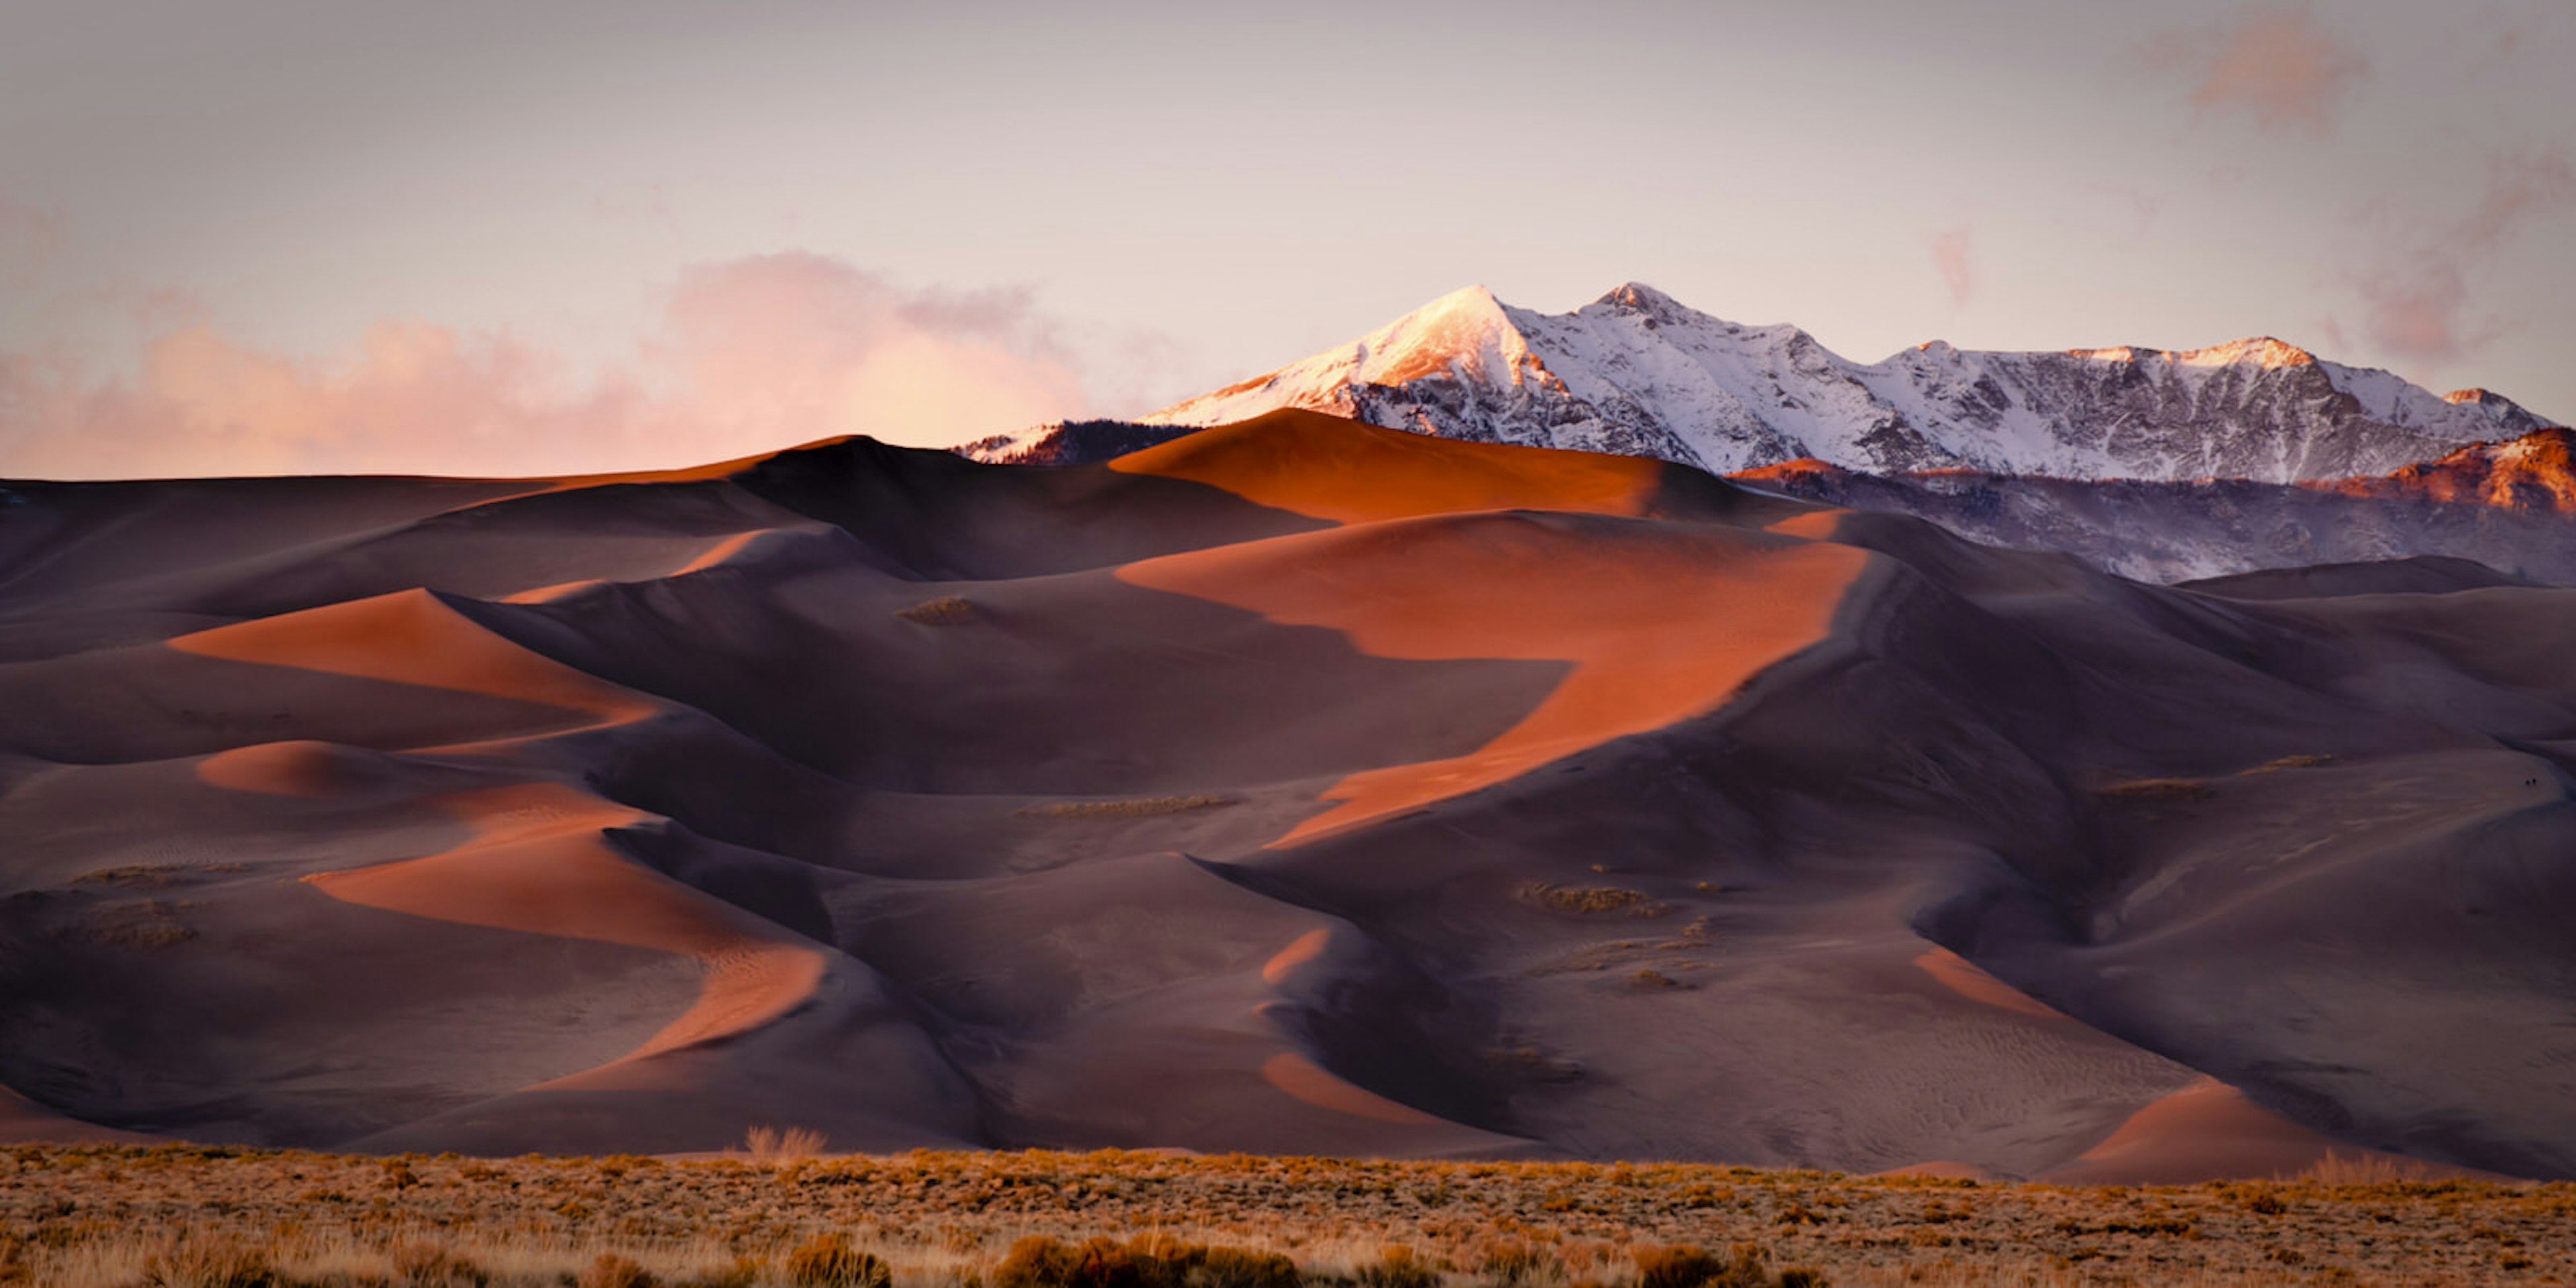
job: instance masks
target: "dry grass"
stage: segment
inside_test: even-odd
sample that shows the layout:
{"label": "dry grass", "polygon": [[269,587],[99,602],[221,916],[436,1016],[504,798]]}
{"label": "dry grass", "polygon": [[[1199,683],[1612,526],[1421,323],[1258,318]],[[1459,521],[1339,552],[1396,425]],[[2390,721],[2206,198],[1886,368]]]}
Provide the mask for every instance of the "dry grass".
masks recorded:
{"label": "dry grass", "polygon": [[138,950],[166,949],[196,938],[197,932],[178,916],[202,905],[147,900],[133,903],[112,904],[88,909],[78,920],[57,928],[54,934],[59,938],[105,947]]}
{"label": "dry grass", "polygon": [[774,1159],[360,1157],[202,1147],[0,1146],[0,1284],[72,1288],[920,1288],[1702,1288],[1744,1282],[1862,1287],[1990,1285],[2473,1285],[2576,1282],[2576,1186],[2385,1179],[2360,1160],[2340,1160],[2288,1181],[2163,1188],[2061,1188],[1689,1165],[1397,1162],[1130,1153],[933,1153]]}
{"label": "dry grass", "polygon": [[235,862],[201,864],[140,864],[122,865],[86,872],[74,878],[75,885],[106,885],[129,889],[162,889],[213,876],[242,874],[249,871],[247,865]]}
{"label": "dry grass", "polygon": [[785,1277],[797,1288],[888,1288],[892,1273],[882,1257],[854,1247],[845,1233],[833,1231],[815,1235],[789,1253],[784,1263]]}
{"label": "dry grass", "polygon": [[751,1162],[771,1166],[811,1159],[821,1154],[829,1141],[825,1133],[800,1127],[782,1129],[770,1126],[754,1126],[746,1133],[745,1150]]}
{"label": "dry grass", "polygon": [[1054,802],[1023,807],[1015,812],[1020,815],[1072,819],[1157,817],[1232,806],[1241,803],[1235,798],[1213,795],[1190,795],[1135,798],[1115,800]]}
{"label": "dry grass", "polygon": [[1584,915],[1614,914],[1638,917],[1660,916],[1671,911],[1671,905],[1656,900],[1641,891],[1616,887],[1572,887],[1543,882],[1532,882],[1521,887],[1517,895],[1522,901],[1555,911]]}
{"label": "dry grass", "polygon": [[957,596],[941,596],[896,611],[894,615],[901,619],[923,625],[940,626],[962,625],[974,621],[978,614],[971,601]]}
{"label": "dry grass", "polygon": [[2356,1154],[2346,1155],[2329,1150],[2326,1158],[2301,1172],[2296,1179],[2307,1184],[2332,1187],[2379,1186],[2431,1179],[2430,1170],[2403,1160],[2384,1155]]}
{"label": "dry grass", "polygon": [[2336,757],[2324,754],[2299,754],[2281,757],[2241,771],[2242,775],[2265,774],[2289,770],[2325,767],[2336,763]]}
{"label": "dry grass", "polygon": [[2215,789],[2204,781],[2190,778],[2145,778],[2116,783],[2099,789],[2097,794],[2114,799],[2157,801],[2193,801],[2207,799],[2215,795]]}

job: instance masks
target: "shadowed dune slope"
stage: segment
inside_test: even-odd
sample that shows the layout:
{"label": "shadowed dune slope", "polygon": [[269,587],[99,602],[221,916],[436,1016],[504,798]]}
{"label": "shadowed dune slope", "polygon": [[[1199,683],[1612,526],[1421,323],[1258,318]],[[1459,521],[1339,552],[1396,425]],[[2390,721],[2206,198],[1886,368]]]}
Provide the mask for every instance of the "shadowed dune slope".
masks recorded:
{"label": "shadowed dune slope", "polygon": [[2071,558],[1981,548],[1913,518],[1810,507],[1656,462],[1440,441],[1287,411],[1082,467],[996,467],[854,439],[674,474],[524,482],[376,479],[12,485],[0,546],[0,1135],[150,1136],[384,1150],[704,1150],[765,1124],[821,1129],[837,1147],[1100,1145],[1354,1154],[1657,1157],[2115,1181],[2268,1173],[2369,1149],[2411,1167],[2576,1176],[2576,685],[2563,663],[2576,597],[2455,562],[2288,571],[2166,589],[2097,574]]}

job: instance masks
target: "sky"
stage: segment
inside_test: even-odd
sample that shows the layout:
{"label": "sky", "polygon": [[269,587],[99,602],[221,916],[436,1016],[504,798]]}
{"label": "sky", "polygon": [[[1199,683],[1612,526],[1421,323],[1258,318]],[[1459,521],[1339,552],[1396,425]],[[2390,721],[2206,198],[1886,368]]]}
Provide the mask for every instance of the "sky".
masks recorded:
{"label": "sky", "polygon": [[1135,415],[1359,336],[1452,289],[1481,282],[1512,304],[1563,312],[1633,279],[1738,323],[1794,323],[1862,361],[1937,337],[1967,348],[2194,347],[2264,333],[2439,389],[2485,385],[2557,419],[2576,406],[2576,6],[2560,0],[2178,0],[2148,6],[2013,0],[1527,4],[993,4],[250,0],[9,0],[0,7],[0,477],[115,477],[315,472],[556,473],[689,465],[851,432],[932,447],[1066,417]]}

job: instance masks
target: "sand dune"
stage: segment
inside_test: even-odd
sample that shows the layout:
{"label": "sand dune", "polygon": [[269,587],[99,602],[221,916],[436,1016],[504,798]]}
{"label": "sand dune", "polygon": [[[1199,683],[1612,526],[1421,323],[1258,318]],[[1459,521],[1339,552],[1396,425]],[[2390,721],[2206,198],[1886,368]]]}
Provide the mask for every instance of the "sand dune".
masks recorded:
{"label": "sand dune", "polygon": [[1642,458],[1497,446],[1466,459],[1424,436],[1298,413],[1273,413],[1247,422],[1193,435],[1117,458],[1107,465],[1118,473],[1188,479],[1267,506],[1341,524],[1446,514],[1525,509],[1637,516],[1653,510],[1672,467]]}
{"label": "sand dune", "polygon": [[475,694],[553,707],[611,723],[649,715],[653,706],[486,634],[423,591],[409,591],[182,635],[168,641],[169,648],[192,655]]}
{"label": "sand dune", "polygon": [[2001,981],[1946,948],[1935,945],[1915,959],[1915,965],[1955,993],[1972,1000],[2009,1011],[2046,1018],[2064,1018],[2060,1012]]}
{"label": "sand dune", "polygon": [[2563,662],[2576,596],[2449,564],[2287,571],[2171,589],[2116,580],[2063,557],[1985,549],[1903,516],[1812,508],[1653,462],[1459,444],[1285,412],[1087,467],[996,468],[855,439],[671,474],[531,481],[327,480],[22,485],[0,547],[0,968],[0,1133],[94,1132],[389,1150],[708,1150],[759,1124],[817,1127],[842,1147],[1104,1145],[1356,1154],[1659,1157],[2094,1181],[2265,1174],[2371,1150],[2427,1167],[2576,1176],[2576,1043],[2569,1042],[2576,691]]}
{"label": "sand dune", "polygon": [[2509,1180],[2505,1175],[2385,1151],[2347,1146],[2250,1102],[2241,1091],[2214,1080],[2205,1080],[2143,1108],[2103,1142],[2071,1162],[2035,1178],[2055,1184],[2185,1184],[2213,1177],[2270,1177],[2274,1178],[2379,1176],[2427,1181],[2448,1179]]}
{"label": "sand dune", "polygon": [[2138,1110],[2112,1134],[2074,1160],[2040,1174],[2036,1179],[2063,1184],[2184,1184],[2214,1176],[2294,1177],[2335,1157],[2360,1165],[2381,1164],[2398,1174],[2426,1178],[2466,1174],[2461,1170],[2370,1150],[2338,1149],[2335,1141],[2254,1105],[2239,1090],[2206,1078]]}
{"label": "sand dune", "polygon": [[445,921],[622,944],[692,957],[707,973],[696,1003],[620,1061],[636,1059],[757,1028],[805,1001],[820,979],[824,955],[774,927],[637,864],[600,841],[600,831],[642,820],[639,813],[552,785],[528,784],[443,797],[435,803],[457,814],[473,832],[464,846],[416,859],[303,878],[337,900]]}
{"label": "sand dune", "polygon": [[1117,575],[1130,583],[1249,608],[1275,624],[1333,628],[1366,655],[1432,661],[1493,657],[1565,663],[1567,671],[1545,698],[1502,733],[1463,755],[1362,771],[1322,793],[1339,806],[1307,820],[1274,843],[1287,844],[1490,786],[1585,749],[1712,711],[1755,673],[1824,637],[1846,590],[1868,565],[1868,555],[1845,546],[1763,541],[1729,529],[1668,529],[1508,514],[1373,524],[1357,535],[1318,534],[1127,564]]}
{"label": "sand dune", "polygon": [[123,1131],[78,1121],[44,1108],[13,1092],[0,1087],[0,1143],[52,1142],[56,1143],[157,1144],[164,1139],[149,1134]]}

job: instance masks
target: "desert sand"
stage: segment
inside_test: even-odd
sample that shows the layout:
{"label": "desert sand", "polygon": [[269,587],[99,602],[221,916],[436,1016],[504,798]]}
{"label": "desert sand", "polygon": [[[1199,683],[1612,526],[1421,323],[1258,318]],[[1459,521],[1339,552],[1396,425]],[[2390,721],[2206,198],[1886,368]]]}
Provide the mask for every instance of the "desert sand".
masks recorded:
{"label": "desert sand", "polygon": [[823,1131],[835,1148],[1098,1147],[1417,1157],[1652,1158],[2105,1183],[2271,1175],[2362,1153],[2429,1173],[2576,1176],[2576,808],[2575,592],[2404,561],[2159,588],[2102,575],[2068,557],[1976,547],[1919,520],[1798,503],[1650,461],[1443,442],[1292,411],[1192,435],[1101,465],[1004,468],[854,438],[675,474],[530,481],[332,479],[12,484],[0,561],[0,1133],[94,1133],[365,1151],[693,1152],[725,1148],[758,1123]]}

